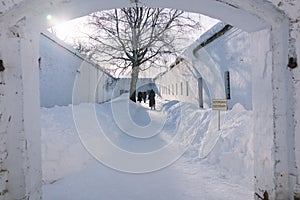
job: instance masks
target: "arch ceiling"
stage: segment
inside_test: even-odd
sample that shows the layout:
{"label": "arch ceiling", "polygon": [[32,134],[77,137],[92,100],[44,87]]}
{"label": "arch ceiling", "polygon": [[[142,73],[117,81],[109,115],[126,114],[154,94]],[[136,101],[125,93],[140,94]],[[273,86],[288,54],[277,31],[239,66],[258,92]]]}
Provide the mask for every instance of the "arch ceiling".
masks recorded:
{"label": "arch ceiling", "polygon": [[[96,11],[101,10],[132,6],[133,4],[133,0],[87,0],[84,1],[80,0],[43,0],[41,4],[41,0],[2,0],[2,5],[0,2],[0,23],[9,21],[10,24],[16,24],[21,19],[25,17],[39,23],[43,26],[47,26],[47,21],[46,16],[50,14],[56,17],[64,20],[68,20],[86,15]],[[170,7],[184,10],[192,12],[196,12],[213,17],[249,32],[260,30],[268,26],[268,22],[264,19],[264,15],[269,12],[259,12],[262,2],[256,2],[256,0],[241,0],[234,2],[231,2],[235,0],[170,0],[139,0],[139,4],[150,7]]]}

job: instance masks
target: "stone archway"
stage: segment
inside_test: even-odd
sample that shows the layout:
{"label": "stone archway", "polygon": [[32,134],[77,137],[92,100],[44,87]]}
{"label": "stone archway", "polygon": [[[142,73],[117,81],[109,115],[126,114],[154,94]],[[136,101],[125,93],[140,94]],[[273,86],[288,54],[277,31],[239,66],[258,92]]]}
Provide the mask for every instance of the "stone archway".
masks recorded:
{"label": "stone archway", "polygon": [[[45,0],[42,4],[37,0],[22,0],[16,5],[5,9],[0,17],[0,25],[1,29],[0,36],[0,59],[3,60],[4,71],[0,72],[2,87],[0,100],[6,107],[1,109],[1,135],[4,139],[0,141],[3,148],[0,153],[1,168],[5,183],[0,183],[0,196],[9,199],[39,199],[41,195],[41,165],[40,154],[39,97],[38,68],[38,33],[47,26],[46,16],[50,14],[68,19],[79,17],[97,10],[129,6],[134,2],[130,0],[126,1],[122,0],[102,1],[91,0],[87,1],[75,0]],[[271,39],[272,51],[269,56],[271,60],[270,75],[268,79],[260,78],[261,84],[265,84],[261,91],[270,94],[268,108],[261,107],[259,103],[254,101],[256,124],[253,131],[256,145],[255,154],[255,191],[261,195],[264,191],[268,192],[270,199],[288,199],[293,192],[291,183],[296,179],[290,176],[291,172],[295,167],[291,165],[289,160],[293,155],[292,147],[288,147],[287,136],[293,137],[294,132],[288,122],[287,115],[291,114],[287,102],[290,102],[287,98],[289,84],[286,80],[287,74],[285,67],[287,63],[288,35],[288,19],[272,4],[267,1],[247,0],[240,1],[232,0],[191,0],[183,2],[179,0],[140,0],[138,4],[154,7],[172,7],[189,11],[202,13],[221,20],[247,31],[256,31],[266,28],[271,31]],[[5,188],[5,195],[1,193],[2,188]],[[262,145],[261,141],[266,141],[267,145]],[[270,126],[265,127],[266,121]],[[269,172],[267,177],[265,172]]]}

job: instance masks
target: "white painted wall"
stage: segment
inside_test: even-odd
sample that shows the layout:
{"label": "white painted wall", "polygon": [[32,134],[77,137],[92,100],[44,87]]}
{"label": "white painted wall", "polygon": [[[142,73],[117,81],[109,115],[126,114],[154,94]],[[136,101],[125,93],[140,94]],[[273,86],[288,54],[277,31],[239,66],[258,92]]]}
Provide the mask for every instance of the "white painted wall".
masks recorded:
{"label": "white painted wall", "polygon": [[[166,99],[190,102],[198,105],[199,101],[198,88],[198,78],[202,77],[204,87],[203,88],[204,107],[207,108],[211,106],[211,99],[218,98],[225,99],[224,76],[224,72],[229,70],[230,74],[231,98],[229,102],[230,109],[234,104],[239,103],[249,110],[252,110],[252,68],[253,64],[251,59],[256,53],[250,51],[250,46],[255,46],[257,43],[251,44],[251,34],[245,32],[237,28],[233,28],[226,33],[221,37],[196,52],[196,55],[193,55],[193,50],[204,40],[201,38],[207,38],[205,34],[202,36],[183,53],[185,60],[174,67],[164,74],[158,77],[155,81],[160,89],[160,92]],[[213,27],[213,31],[208,31],[208,35],[212,35],[220,30]],[[215,26],[219,27],[221,23]]]}
{"label": "white painted wall", "polygon": [[[65,106],[72,103],[72,95],[75,94],[74,99],[74,103],[87,102],[104,102],[111,98],[111,92],[114,86],[115,79],[98,68],[98,66],[85,60],[78,52],[55,37],[55,36],[48,32],[43,32],[40,37],[40,89],[41,107],[51,107],[56,105]],[[75,80],[77,80],[77,84],[75,84]],[[97,87],[98,83],[100,87]]]}
{"label": "white painted wall", "polygon": [[7,158],[7,140],[6,127],[8,118],[5,106],[1,106],[5,104],[3,97],[5,93],[5,80],[4,75],[1,71],[0,74],[0,98],[1,96],[0,100],[0,148],[0,199],[2,200],[7,194],[6,195],[7,188],[6,184],[8,179],[8,172],[6,168],[5,169],[4,164]]}
{"label": "white painted wall", "polygon": [[41,169],[41,155],[40,126],[39,121],[40,117],[39,106],[39,99],[38,56],[38,33],[34,32],[31,24],[24,19],[15,26],[9,27],[1,26],[0,39],[0,58],[3,62],[5,70],[0,73],[2,83],[0,100],[1,104],[1,112],[0,116],[1,120],[0,135],[1,144],[0,157],[0,199],[38,199],[41,195],[42,176]]}
{"label": "white painted wall", "polygon": [[198,105],[198,93],[197,78],[200,77],[198,74],[193,73],[194,69],[192,69],[192,65],[185,61],[183,61],[167,72],[158,76],[155,80],[155,82],[159,90],[159,92],[163,98],[170,100],[176,100],[193,103],[197,105]]}
{"label": "white painted wall", "polygon": [[[100,70],[97,68],[98,66],[84,60],[84,57],[71,47],[61,41],[49,32],[43,32],[40,37],[40,62],[39,60],[40,79],[41,107],[65,106],[73,103],[76,104],[84,102],[95,102],[99,103],[107,101],[112,98],[119,96],[121,91],[129,91],[130,78],[126,78],[116,79]],[[140,78],[137,83],[137,90],[146,90],[152,87],[152,78]]]}
{"label": "white painted wall", "polygon": [[273,152],[266,149],[273,149],[274,142],[272,137],[273,129],[272,119],[273,117],[273,111],[271,103],[272,101],[272,86],[271,82],[272,76],[272,56],[270,40],[270,32],[267,30],[262,30],[251,35],[251,42],[257,44],[250,47],[252,51],[265,56],[259,57],[254,54],[251,58],[253,63],[252,67],[253,82],[252,80],[253,110],[253,119],[264,119],[264,123],[255,123],[253,128],[254,138],[253,144],[254,158],[254,171],[255,191],[262,196],[264,192],[263,188],[275,188],[273,181],[273,176],[272,174],[275,169],[274,162],[273,163],[274,157]]}
{"label": "white painted wall", "polygon": [[113,94],[113,90],[117,82],[114,78],[105,73],[90,63],[84,61],[80,66],[74,77],[74,87],[70,88],[72,95],[72,104],[87,103],[101,103],[109,100],[114,97]]}

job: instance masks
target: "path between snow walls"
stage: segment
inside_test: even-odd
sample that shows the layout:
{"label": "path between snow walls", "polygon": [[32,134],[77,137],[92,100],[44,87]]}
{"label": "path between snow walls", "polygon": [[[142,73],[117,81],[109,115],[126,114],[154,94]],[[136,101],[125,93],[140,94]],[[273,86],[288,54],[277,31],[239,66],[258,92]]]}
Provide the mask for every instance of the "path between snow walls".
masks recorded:
{"label": "path between snow walls", "polygon": [[[235,105],[232,110],[222,114],[223,121],[220,132],[213,132],[216,127],[214,120],[216,114],[212,110],[200,110],[195,105],[173,101],[166,102],[157,98],[157,111],[149,110],[148,104],[128,102],[126,98],[119,98],[111,102],[102,104],[82,104],[75,107],[72,114],[72,106],[62,107],[56,107],[49,109],[43,108],[41,113],[42,129],[43,178],[44,182],[43,190],[45,199],[200,199],[251,199],[253,195],[253,184],[251,180],[253,176],[252,134],[250,134],[252,126],[252,112],[246,110],[240,105]],[[78,118],[76,127],[73,119],[74,111],[84,115],[80,119],[88,132],[84,137],[78,131]],[[98,144],[99,139],[108,141],[124,153],[128,154],[119,154],[108,145],[104,144]],[[91,125],[90,110],[95,117],[98,125],[104,135],[99,134],[99,130]],[[133,124],[134,133],[132,134],[129,126],[120,128],[127,119]],[[120,126],[118,119],[123,119]],[[141,136],[136,135],[140,132]]]}

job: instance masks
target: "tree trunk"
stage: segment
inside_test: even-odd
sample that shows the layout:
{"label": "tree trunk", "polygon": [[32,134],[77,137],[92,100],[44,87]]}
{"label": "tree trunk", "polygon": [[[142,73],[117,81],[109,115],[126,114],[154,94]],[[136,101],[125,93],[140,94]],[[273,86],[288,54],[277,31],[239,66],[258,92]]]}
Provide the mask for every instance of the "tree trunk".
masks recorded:
{"label": "tree trunk", "polygon": [[135,65],[134,65],[132,69],[131,77],[130,90],[130,100],[133,100],[131,101],[136,102],[136,86],[138,78],[139,71],[139,67]]}

